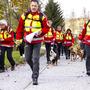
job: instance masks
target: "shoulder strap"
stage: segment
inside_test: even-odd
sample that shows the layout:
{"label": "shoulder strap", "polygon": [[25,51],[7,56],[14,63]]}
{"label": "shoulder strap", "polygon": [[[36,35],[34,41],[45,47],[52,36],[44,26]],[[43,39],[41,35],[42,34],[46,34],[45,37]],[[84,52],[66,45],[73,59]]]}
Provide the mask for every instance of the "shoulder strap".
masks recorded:
{"label": "shoulder strap", "polygon": [[42,21],[43,17],[43,13],[40,13],[39,20],[41,23],[42,28],[43,26]]}

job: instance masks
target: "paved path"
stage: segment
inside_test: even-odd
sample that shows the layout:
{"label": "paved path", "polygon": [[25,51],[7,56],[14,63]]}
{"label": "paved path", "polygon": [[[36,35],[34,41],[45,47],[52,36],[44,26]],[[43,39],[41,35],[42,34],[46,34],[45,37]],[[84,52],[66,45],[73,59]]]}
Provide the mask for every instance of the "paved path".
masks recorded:
{"label": "paved path", "polygon": [[80,61],[72,62],[69,60],[65,60],[65,57],[62,56],[60,62],[59,61],[58,66],[50,66],[48,69],[46,66],[46,57],[44,56],[40,58],[40,73],[41,71],[39,78],[39,85],[35,86],[32,85],[31,72],[31,71],[28,65],[27,64],[20,66],[17,67],[15,71],[11,72],[13,71],[8,70],[7,72],[3,73],[0,74],[0,90],[90,90],[90,77],[86,76],[85,67],[85,61],[81,62]]}

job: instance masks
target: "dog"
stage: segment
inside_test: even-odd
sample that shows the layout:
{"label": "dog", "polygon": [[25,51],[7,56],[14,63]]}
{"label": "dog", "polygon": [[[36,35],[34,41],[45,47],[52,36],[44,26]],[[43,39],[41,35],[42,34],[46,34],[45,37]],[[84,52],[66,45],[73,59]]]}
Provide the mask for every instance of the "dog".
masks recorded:
{"label": "dog", "polygon": [[78,55],[81,61],[84,59],[84,50],[80,48],[82,47],[78,46],[77,47],[77,57]]}
{"label": "dog", "polygon": [[74,61],[80,58],[81,62],[83,60],[84,52],[80,47],[78,44],[76,46],[72,46],[68,49],[70,50],[70,55],[71,61]]}
{"label": "dog", "polygon": [[53,50],[53,47],[51,47],[50,56],[50,60],[52,65],[57,65],[57,60],[58,60],[56,52]]}
{"label": "dog", "polygon": [[70,52],[70,57],[71,61],[75,61],[77,56],[76,54],[76,50],[72,47],[69,48]]}

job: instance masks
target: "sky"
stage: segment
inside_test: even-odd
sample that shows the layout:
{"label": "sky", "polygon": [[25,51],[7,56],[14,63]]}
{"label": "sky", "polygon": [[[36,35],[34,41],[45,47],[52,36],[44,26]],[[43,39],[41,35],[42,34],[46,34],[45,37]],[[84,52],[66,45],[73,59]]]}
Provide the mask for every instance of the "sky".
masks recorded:
{"label": "sky", "polygon": [[[63,12],[65,18],[70,18],[72,16],[72,12],[74,12],[74,16],[77,17],[79,17],[84,16],[83,12],[84,14],[84,9],[86,9],[86,15],[89,16],[90,16],[90,0],[54,0],[55,2],[59,2],[57,3],[62,7],[60,8],[64,11]],[[47,0],[40,0],[43,1],[44,5],[45,4],[49,1]]]}

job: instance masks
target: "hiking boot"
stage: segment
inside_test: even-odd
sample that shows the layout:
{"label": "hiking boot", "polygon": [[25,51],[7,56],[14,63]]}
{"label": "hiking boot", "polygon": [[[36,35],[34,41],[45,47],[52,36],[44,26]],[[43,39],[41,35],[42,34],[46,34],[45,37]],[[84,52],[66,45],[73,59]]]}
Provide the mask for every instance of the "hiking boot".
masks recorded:
{"label": "hiking boot", "polygon": [[89,76],[90,76],[90,73],[89,72],[85,73]]}
{"label": "hiking boot", "polygon": [[37,79],[33,79],[33,85],[38,85],[38,80]]}
{"label": "hiking boot", "polygon": [[2,69],[1,70],[0,68],[0,73],[2,73],[6,71]]}
{"label": "hiking boot", "polygon": [[51,65],[51,61],[47,61],[48,66],[50,63]]}
{"label": "hiking boot", "polygon": [[15,65],[13,66],[11,66],[11,71],[15,70]]}

